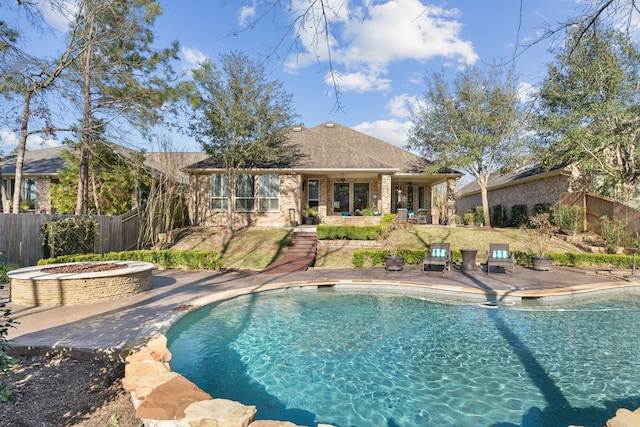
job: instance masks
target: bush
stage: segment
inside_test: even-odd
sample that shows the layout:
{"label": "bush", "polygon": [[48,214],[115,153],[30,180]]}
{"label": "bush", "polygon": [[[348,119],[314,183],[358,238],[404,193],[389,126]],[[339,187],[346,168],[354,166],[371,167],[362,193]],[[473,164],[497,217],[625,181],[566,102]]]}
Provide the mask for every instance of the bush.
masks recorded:
{"label": "bush", "polygon": [[0,263],[0,289],[2,288],[2,284],[8,283],[8,280],[7,273],[12,270],[19,268],[19,265],[15,264],[4,264]]}
{"label": "bush", "polygon": [[471,226],[475,225],[475,215],[473,211],[468,211],[470,212],[465,213],[463,217],[463,221],[464,225],[468,225]]}
{"label": "bush", "polygon": [[493,207],[492,212],[491,218],[492,226],[500,227],[504,227],[507,223],[507,217],[506,210],[504,206],[499,204]]}
{"label": "bush", "polygon": [[[7,376],[12,367],[15,365],[15,360],[8,355],[9,346],[6,338],[10,327],[13,327],[13,320],[10,316],[11,312],[4,303],[0,303],[0,377]],[[19,396],[16,392],[9,389],[7,387],[4,383],[0,382],[0,403],[4,403],[17,400]],[[18,267],[14,265],[0,264],[0,289],[3,288],[2,284],[7,282],[6,273]]]}
{"label": "bush", "polygon": [[605,215],[600,218],[601,231],[601,235],[605,243],[605,249],[608,254],[615,254],[619,246],[622,246],[624,242],[626,223],[619,220],[611,219]]}
{"label": "bush", "polygon": [[98,223],[91,219],[86,217],[71,217],[53,221],[43,224],[42,230],[43,234],[43,244],[48,251],[48,256],[55,256],[75,254],[85,254],[93,252],[95,238],[98,232]]}
{"label": "bush", "polygon": [[514,227],[520,227],[528,224],[527,205],[513,205],[511,208],[511,214],[510,225]]}
{"label": "bush", "polygon": [[559,205],[554,207],[552,216],[552,220],[555,225],[559,227],[561,232],[570,235],[574,235],[583,229],[584,209],[578,206]]}
{"label": "bush", "polygon": [[[362,267],[383,266],[385,263],[385,257],[390,255],[389,250],[380,250],[375,249],[371,250],[359,250],[354,252],[352,256],[352,264],[356,267],[360,268]],[[403,257],[405,261],[405,264],[419,264],[424,259],[425,251],[420,249],[406,250],[397,250],[397,255]]]}
{"label": "bush", "polygon": [[395,214],[386,214],[381,217],[379,224],[374,226],[327,226],[321,225],[316,228],[317,240],[377,240],[382,236],[387,234],[393,225],[393,222],[396,216]]}
{"label": "bush", "polygon": [[541,213],[546,213],[551,214],[551,205],[548,203],[538,203],[533,205],[532,214],[534,216]]}
{"label": "bush", "polygon": [[49,258],[38,261],[38,265],[43,265],[57,263],[82,262],[90,262],[114,260],[133,261],[150,262],[161,268],[177,268],[208,269],[219,270],[223,268],[223,260],[216,251],[186,251],[164,250],[155,251],[153,250],[139,250],[137,251],[111,252],[104,254],[86,254],[70,255],[53,258]]}
{"label": "bush", "polygon": [[474,213],[474,222],[476,225],[480,225],[484,223],[484,212],[483,207],[479,206],[475,208]]}

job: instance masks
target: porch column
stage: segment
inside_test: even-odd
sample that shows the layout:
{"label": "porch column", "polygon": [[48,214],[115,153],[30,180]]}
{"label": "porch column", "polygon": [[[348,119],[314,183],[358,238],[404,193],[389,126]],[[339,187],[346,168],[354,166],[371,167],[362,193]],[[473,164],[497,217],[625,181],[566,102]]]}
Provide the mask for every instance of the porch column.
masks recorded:
{"label": "porch column", "polygon": [[447,225],[452,226],[456,226],[456,208],[455,191],[456,183],[457,179],[448,178],[446,185],[446,217]]}
{"label": "porch column", "polygon": [[387,214],[391,213],[392,194],[391,177],[390,175],[381,175],[380,180],[380,187],[379,208],[382,214]]}

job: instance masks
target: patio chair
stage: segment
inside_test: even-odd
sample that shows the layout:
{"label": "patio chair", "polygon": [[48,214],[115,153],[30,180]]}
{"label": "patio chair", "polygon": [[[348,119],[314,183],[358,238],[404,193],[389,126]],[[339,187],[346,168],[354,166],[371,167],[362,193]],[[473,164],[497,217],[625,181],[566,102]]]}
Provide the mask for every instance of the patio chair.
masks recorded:
{"label": "patio chair", "polygon": [[431,266],[442,266],[442,272],[444,275],[446,271],[450,271],[452,262],[452,256],[450,248],[450,243],[433,243],[431,246],[431,250],[425,258],[424,257],[422,271],[425,272],[431,271]]}
{"label": "patio chair", "polygon": [[413,218],[413,224],[427,224],[427,220],[428,210],[424,209],[418,209],[416,213]]}
{"label": "patio chair", "polygon": [[404,222],[404,223],[408,222],[408,210],[403,208],[399,208],[401,209],[397,209],[396,216],[396,220],[400,222]]}
{"label": "patio chair", "polygon": [[487,253],[486,263],[487,275],[490,274],[491,267],[496,266],[504,268],[505,272],[509,269],[512,276],[514,274],[515,262],[514,254],[509,249],[509,244],[499,243],[489,243],[489,250]]}

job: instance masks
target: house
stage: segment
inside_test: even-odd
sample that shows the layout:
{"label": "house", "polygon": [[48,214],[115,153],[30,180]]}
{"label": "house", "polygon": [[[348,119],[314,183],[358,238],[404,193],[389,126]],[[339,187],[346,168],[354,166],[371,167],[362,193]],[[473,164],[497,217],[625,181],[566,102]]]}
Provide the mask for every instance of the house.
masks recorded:
{"label": "house", "polygon": [[[490,212],[498,205],[503,207],[507,216],[511,215],[512,207],[518,205],[527,206],[527,212],[532,213],[534,205],[541,204],[553,205],[559,202],[562,193],[574,191],[576,186],[576,173],[571,167],[561,166],[548,169],[538,166],[518,170],[502,175],[496,174],[490,176],[487,191]],[[470,210],[482,205],[480,187],[475,181],[460,189],[456,202],[456,214],[462,216]]]}
{"label": "house", "polygon": [[[59,171],[64,170],[66,166],[63,152],[72,149],[68,146],[57,146],[53,147],[25,152],[22,176],[21,195],[20,195],[22,211],[44,213],[51,214],[56,212],[51,200],[51,187],[59,182]],[[187,185],[188,181],[188,175],[181,171],[184,166],[198,161],[206,157],[205,153],[183,152],[145,152],[144,166],[155,173],[161,173],[172,181]],[[11,201],[15,191],[16,153],[0,157],[0,164],[3,184]],[[121,155],[133,157],[139,154],[138,152],[118,145],[111,144]],[[0,213],[3,207],[0,203]]]}
{"label": "house", "polygon": [[[282,226],[302,222],[302,211],[306,205],[316,210],[323,224],[364,224],[367,218],[359,215],[365,208],[372,208],[382,214],[394,212],[399,208],[406,208],[410,211],[424,208],[431,212],[432,186],[462,177],[459,172],[444,170],[433,175],[422,172],[430,163],[421,157],[395,146],[333,122],[328,122],[312,128],[299,126],[292,129],[286,142],[290,156],[277,164],[264,164],[249,170],[238,171],[235,181],[235,194],[233,200],[233,223],[237,226]],[[194,225],[227,225],[227,182],[224,168],[209,158],[183,169],[190,175],[189,217]]]}

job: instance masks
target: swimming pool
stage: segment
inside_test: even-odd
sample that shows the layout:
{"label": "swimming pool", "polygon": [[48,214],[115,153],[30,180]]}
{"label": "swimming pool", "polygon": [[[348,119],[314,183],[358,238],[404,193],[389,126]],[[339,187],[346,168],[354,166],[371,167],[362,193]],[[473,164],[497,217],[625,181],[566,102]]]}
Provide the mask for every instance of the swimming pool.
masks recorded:
{"label": "swimming pool", "polygon": [[172,368],[215,397],[227,398],[258,407],[257,419],[287,420],[300,425],[315,426],[318,422],[341,426],[565,426],[570,424],[602,427],[620,406],[634,409],[640,406],[640,297],[626,295],[582,299],[561,305],[522,305],[490,307],[475,303],[457,304],[430,301],[422,297],[383,293],[290,290],[249,295],[208,306],[183,318],[168,332]]}

